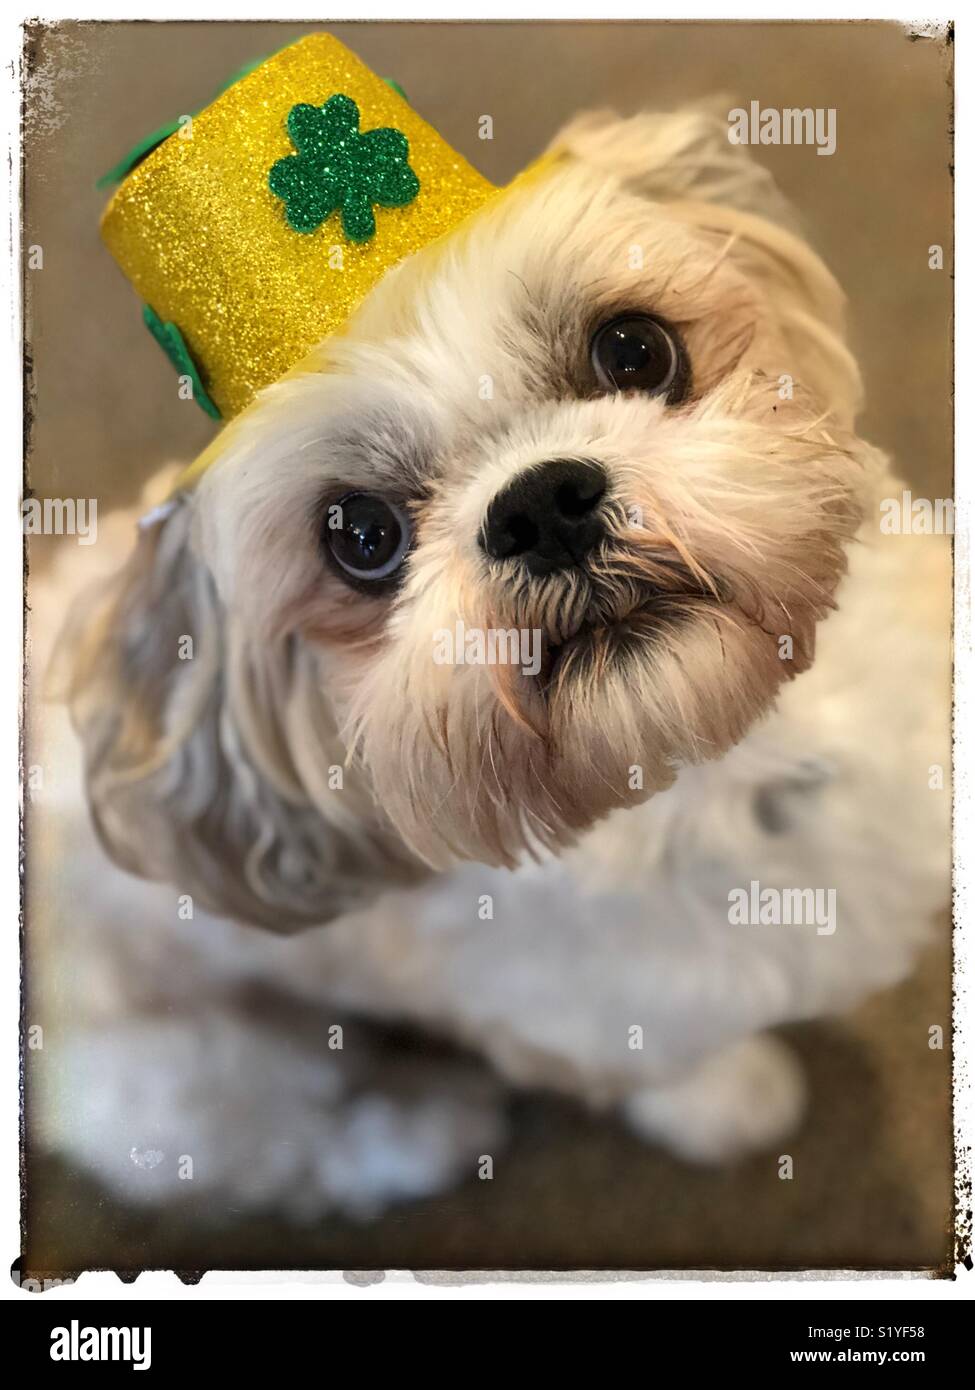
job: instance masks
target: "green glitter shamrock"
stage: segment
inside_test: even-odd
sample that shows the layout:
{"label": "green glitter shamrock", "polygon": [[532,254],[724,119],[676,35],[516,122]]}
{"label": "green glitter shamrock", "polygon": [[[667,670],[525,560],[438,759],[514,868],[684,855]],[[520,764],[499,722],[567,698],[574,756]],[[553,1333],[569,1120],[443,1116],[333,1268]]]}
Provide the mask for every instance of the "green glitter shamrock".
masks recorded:
{"label": "green glitter shamrock", "polygon": [[288,224],[299,233],[312,233],[336,210],[340,208],[344,234],[355,243],[365,242],[375,234],[376,226],[372,204],[393,208],[407,204],[417,196],[421,183],[408,163],[409,147],[405,134],[393,128],[378,128],[360,134],[358,106],[348,95],[335,94],[320,107],[301,102],[292,108],[287,120],[288,132],[299,153],[278,160],[269,171],[268,181],[271,192],[285,201]]}
{"label": "green glitter shamrock", "polygon": [[181,332],[175,323],[164,322],[149,305],[145,304],[143,308],[143,319],[148,329],[181,375],[189,378],[192,385],[193,400],[214,420],[222,419],[221,412],[205,390],[199,371],[191,355]]}

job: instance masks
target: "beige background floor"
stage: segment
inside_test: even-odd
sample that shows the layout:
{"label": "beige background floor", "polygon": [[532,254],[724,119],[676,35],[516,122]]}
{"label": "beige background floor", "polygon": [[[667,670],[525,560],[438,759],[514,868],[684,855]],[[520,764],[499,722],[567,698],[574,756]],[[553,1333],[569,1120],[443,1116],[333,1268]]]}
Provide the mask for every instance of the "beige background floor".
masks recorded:
{"label": "beige background floor", "polygon": [[[793,1030],[812,1076],[814,1109],[795,1143],[796,1179],[781,1183],[767,1157],[722,1174],[692,1172],[562,1102],[528,1095],[516,1103],[514,1145],[496,1181],[403,1209],[367,1228],[334,1223],[313,1232],[283,1232],[272,1218],[239,1223],[230,1212],[210,1211],[211,1226],[130,1213],[58,1162],[37,1158],[29,1169],[28,1210],[31,1267],[245,1266],[612,1267],[861,1265],[906,1268],[938,1264],[947,1256],[951,1196],[949,1054],[927,1049],[928,1026],[950,1027],[949,963],[945,947],[930,954],[917,978],[842,1022]],[[740,105],[836,107],[839,148],[829,159],[805,147],[760,149],[850,296],[853,342],[863,364],[868,395],[863,432],[896,455],[903,477],[926,496],[946,496],[951,488],[951,219],[950,44],[880,24],[533,25],[336,25],[331,28],[376,70],[399,80],[420,112],[490,178],[504,182],[537,153],[563,120],[585,107],[667,108],[720,90]],[[98,497],[100,511],[130,501],[160,462],[197,453],[213,428],[201,412],[175,402],[171,368],[143,328],[136,299],[98,241],[99,177],[148,131],[202,104],[233,70],[315,25],[135,23],[64,26],[30,32],[24,244],[44,247],[44,268],[27,276],[25,303],[33,401],[29,478],[38,496]],[[944,244],[949,265],[942,274],[928,269],[928,246]],[[494,116],[494,142],[477,139],[478,116]]]}

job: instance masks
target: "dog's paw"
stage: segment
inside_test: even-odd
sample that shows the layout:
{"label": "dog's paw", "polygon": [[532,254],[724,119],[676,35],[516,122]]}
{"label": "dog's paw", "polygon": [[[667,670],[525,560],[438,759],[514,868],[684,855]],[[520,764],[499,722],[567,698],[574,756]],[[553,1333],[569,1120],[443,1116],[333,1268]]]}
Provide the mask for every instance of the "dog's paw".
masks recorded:
{"label": "dog's paw", "polygon": [[644,1138],[658,1142],[688,1161],[705,1164],[718,1164],[732,1161],[750,1151],[767,1148],[794,1129],[802,1116],[807,1091],[800,1065],[786,1046],[770,1036],[750,1037],[700,1064],[697,1069],[672,1084],[638,1091],[624,1101],[624,1113],[632,1128]]}

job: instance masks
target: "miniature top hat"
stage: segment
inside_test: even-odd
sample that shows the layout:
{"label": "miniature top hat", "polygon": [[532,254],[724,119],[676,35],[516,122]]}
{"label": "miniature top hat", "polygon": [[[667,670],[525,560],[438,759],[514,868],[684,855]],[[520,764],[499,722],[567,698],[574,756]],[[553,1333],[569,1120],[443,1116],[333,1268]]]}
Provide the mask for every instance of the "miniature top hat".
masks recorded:
{"label": "miniature top hat", "polygon": [[102,218],[102,237],[143,301],[147,326],[192,385],[193,397],[215,418],[229,418],[244,408],[260,390],[284,375],[318,342],[338,329],[388,268],[457,225],[498,192],[421,118],[392,84],[376,76],[335,38],[317,33],[290,45],[232,82],[205,110],[151,136],[109,177],[122,179]]}

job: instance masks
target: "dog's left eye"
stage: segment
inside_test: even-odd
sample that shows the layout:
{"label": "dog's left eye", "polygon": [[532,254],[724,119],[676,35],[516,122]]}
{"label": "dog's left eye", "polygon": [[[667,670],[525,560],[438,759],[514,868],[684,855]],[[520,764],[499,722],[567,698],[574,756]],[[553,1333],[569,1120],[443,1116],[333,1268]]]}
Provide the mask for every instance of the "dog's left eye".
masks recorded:
{"label": "dog's left eye", "polygon": [[371,493],[357,492],[346,495],[330,508],[323,538],[340,570],[356,582],[365,583],[388,579],[400,568],[409,550],[412,536],[412,525],[405,511],[399,506]]}
{"label": "dog's left eye", "polygon": [[665,396],[671,404],[682,398],[686,384],[686,371],[684,350],[678,334],[668,325],[646,315],[629,314],[617,317],[601,326],[593,337],[591,347],[592,365],[601,387],[608,391],[639,391],[652,396]]}

